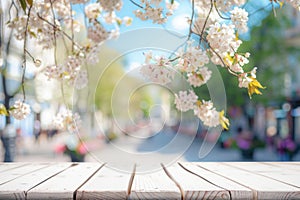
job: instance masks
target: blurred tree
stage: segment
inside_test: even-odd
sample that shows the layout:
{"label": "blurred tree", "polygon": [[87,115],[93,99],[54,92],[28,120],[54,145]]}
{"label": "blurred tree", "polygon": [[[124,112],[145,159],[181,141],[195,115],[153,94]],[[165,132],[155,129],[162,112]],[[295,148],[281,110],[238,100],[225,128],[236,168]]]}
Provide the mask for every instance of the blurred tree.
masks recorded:
{"label": "blurred tree", "polygon": [[292,8],[286,8],[278,12],[276,18],[274,15],[270,15],[262,21],[262,25],[260,28],[256,27],[251,30],[251,39],[243,43],[240,50],[244,50],[248,49],[252,57],[248,66],[258,66],[258,70],[263,73],[258,73],[258,78],[266,87],[265,95],[257,96],[254,97],[254,101],[273,105],[280,104],[287,97],[291,95],[291,82],[294,75],[298,73],[297,66],[293,64],[293,60],[296,60],[296,65],[300,59],[300,52],[299,50],[300,46],[292,45],[289,42],[289,37],[288,33],[296,27],[295,21],[299,18],[299,14],[295,12]]}
{"label": "blurred tree", "polygon": [[[294,29],[297,24],[295,21],[299,18],[299,14],[292,9],[282,9],[281,12],[278,12],[276,17],[271,14],[262,21],[260,27],[254,27],[251,31],[251,37],[248,41],[244,41],[240,48],[241,53],[242,52],[250,51],[251,57],[249,64],[245,67],[245,71],[251,70],[253,66],[257,66],[260,73],[257,74],[258,78],[265,87],[266,85],[265,95],[257,95],[252,97],[254,102],[276,105],[281,103],[287,97],[290,95],[291,90],[289,81],[296,80],[295,76],[298,72],[296,66],[300,59],[300,45],[296,45],[291,40],[290,32]],[[226,90],[227,100],[228,106],[234,105],[241,106],[250,101],[246,90],[241,90],[238,86],[238,81],[227,72],[225,68],[218,68],[222,76]],[[209,99],[209,93],[206,86],[201,87],[196,89],[198,95],[207,99]],[[297,31],[298,35],[299,37],[299,31]]]}

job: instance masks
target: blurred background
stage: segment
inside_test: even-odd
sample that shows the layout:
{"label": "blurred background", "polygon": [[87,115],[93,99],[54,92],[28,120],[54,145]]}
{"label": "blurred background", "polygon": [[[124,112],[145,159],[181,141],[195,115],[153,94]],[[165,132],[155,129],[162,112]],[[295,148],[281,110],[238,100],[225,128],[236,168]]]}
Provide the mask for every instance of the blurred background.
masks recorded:
{"label": "blurred background", "polygon": [[[118,158],[116,147],[128,152],[139,153],[154,153],[153,161],[160,161],[165,156],[170,156],[177,153],[179,160],[190,161],[300,161],[300,33],[300,16],[298,12],[287,5],[277,11],[277,17],[270,13],[272,8],[266,7],[256,12],[261,6],[261,2],[250,1],[246,7],[251,15],[249,20],[250,32],[240,37],[246,40],[239,49],[251,52],[249,67],[258,66],[258,79],[266,88],[261,96],[255,96],[250,100],[246,90],[238,88],[238,83],[236,79],[228,74],[225,69],[219,68],[226,90],[227,115],[231,123],[229,131],[223,131],[221,135],[219,130],[207,130],[191,113],[181,114],[174,108],[174,97],[171,90],[155,85],[149,85],[138,73],[138,68],[143,61],[143,50],[137,51],[120,56],[120,44],[113,43],[105,45],[99,56],[99,63],[94,66],[87,66],[89,70],[89,87],[75,94],[72,88],[65,88],[66,96],[62,97],[61,93],[57,88],[61,87],[56,81],[48,81],[42,70],[29,65],[26,75],[26,85],[27,100],[31,107],[33,112],[27,119],[20,121],[0,115],[0,126],[2,146],[0,157],[2,161],[33,162],[49,161],[53,162],[64,161],[103,161],[109,157]],[[0,103],[12,102],[20,97],[21,51],[18,47],[19,43],[11,37],[6,37],[11,45],[6,49],[7,59],[3,63],[0,81]],[[70,105],[82,116],[82,128],[77,136],[57,130],[53,127],[52,118],[59,110],[64,109],[64,100]],[[190,4],[182,2],[181,8],[164,28],[186,34],[187,27],[185,21]],[[120,15],[128,15],[134,19],[133,25],[125,30],[121,30],[121,34],[145,26],[129,12],[134,7],[124,4],[125,8]],[[209,99],[209,91],[205,86],[196,90],[197,94],[205,99]],[[173,141],[174,145],[166,151],[163,148]],[[181,86],[174,82],[174,90],[179,90]],[[207,153],[199,154],[200,148],[207,149]],[[181,148],[181,144],[185,144],[187,148]],[[9,153],[4,153],[4,146]],[[7,47],[4,42],[1,47]],[[153,26],[150,22],[146,26]]]}

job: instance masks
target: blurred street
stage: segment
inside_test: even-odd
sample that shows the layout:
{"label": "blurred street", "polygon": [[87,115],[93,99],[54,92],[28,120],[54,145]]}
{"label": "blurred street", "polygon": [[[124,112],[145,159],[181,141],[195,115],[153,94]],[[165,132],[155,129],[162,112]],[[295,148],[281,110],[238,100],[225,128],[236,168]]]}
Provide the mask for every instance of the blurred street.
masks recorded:
{"label": "blurred street", "polygon": [[[184,161],[244,161],[238,149],[222,149],[219,144],[214,145],[211,143],[205,142],[200,138],[194,138],[191,136],[183,134],[175,134],[167,130],[147,138],[139,138],[131,136],[122,135],[110,142],[107,142],[103,139],[95,139],[91,141],[87,141],[85,144],[89,151],[85,159],[88,162],[102,162],[120,164],[130,164],[133,162],[146,164],[147,163],[154,163]],[[26,137],[17,140],[17,155],[15,161],[18,162],[55,162],[70,161],[69,156],[55,152],[56,145],[60,145],[62,136],[58,134],[52,138],[40,137],[37,143],[34,138]],[[256,149],[255,152],[253,161],[278,161],[279,159],[274,149],[273,149],[267,147],[263,149]],[[295,160],[300,161],[300,155],[299,153],[292,159]],[[201,158],[199,158],[199,154],[200,146],[203,150]],[[245,160],[249,162],[253,160]],[[204,155],[206,151],[208,154]]]}

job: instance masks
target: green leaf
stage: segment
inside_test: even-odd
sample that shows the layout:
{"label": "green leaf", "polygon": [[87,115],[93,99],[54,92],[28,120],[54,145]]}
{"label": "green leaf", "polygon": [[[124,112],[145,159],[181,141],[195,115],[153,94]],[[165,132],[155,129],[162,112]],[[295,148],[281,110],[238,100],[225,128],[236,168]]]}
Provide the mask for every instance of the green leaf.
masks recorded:
{"label": "green leaf", "polygon": [[2,104],[0,104],[0,115],[3,115],[8,116],[8,113],[6,107]]}
{"label": "green leaf", "polygon": [[26,0],[29,6],[32,6],[33,4],[33,0]]}
{"label": "green leaf", "polygon": [[26,12],[26,9],[27,5],[25,0],[19,0],[19,1],[24,12]]}
{"label": "green leaf", "polygon": [[37,36],[34,32],[30,31],[29,32],[29,33],[32,37],[37,38]]}
{"label": "green leaf", "polygon": [[175,3],[174,2],[174,0],[171,0],[171,4]]}

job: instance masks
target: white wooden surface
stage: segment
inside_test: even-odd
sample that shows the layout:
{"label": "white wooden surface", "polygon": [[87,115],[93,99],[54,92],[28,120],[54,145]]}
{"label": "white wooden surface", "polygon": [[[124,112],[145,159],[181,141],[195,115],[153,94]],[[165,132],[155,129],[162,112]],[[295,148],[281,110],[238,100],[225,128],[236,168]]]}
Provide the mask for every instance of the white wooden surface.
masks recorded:
{"label": "white wooden surface", "polygon": [[[220,175],[245,186],[252,189],[253,193],[254,199],[258,198],[259,199],[300,199],[300,189],[289,185],[261,175],[256,173],[246,171],[238,168],[241,163],[235,163],[233,167],[224,163],[202,163],[198,165],[204,168],[215,172],[216,174]],[[257,163],[247,163],[251,166],[255,166]],[[299,180],[300,182],[300,176],[298,176]],[[281,169],[284,170],[284,168]]]}
{"label": "white wooden surface", "polygon": [[179,184],[181,186],[184,198],[185,199],[230,199],[230,197],[229,192],[220,187],[219,187],[204,180],[183,169],[183,168],[178,165],[173,165],[175,166],[168,167],[167,170],[172,176]]}
{"label": "white wooden surface", "polygon": [[193,163],[179,163],[182,168],[189,171],[200,178],[215,185],[228,191],[230,195],[233,199],[253,199],[252,192],[252,190],[240,184],[230,180],[224,177],[220,176],[213,172],[212,171],[206,170],[198,166]]}
{"label": "white wooden surface", "polygon": [[108,199],[106,200],[113,199],[126,199],[128,186],[131,174],[122,173],[105,166],[103,166],[88,182],[78,189],[76,197],[78,199]]}
{"label": "white wooden surface", "polygon": [[131,172],[122,172],[111,169],[108,165],[104,165],[99,163],[64,163],[0,163],[0,199],[109,199],[300,199],[300,162],[281,163],[277,162],[267,163],[247,162],[249,163],[231,162],[216,163],[208,162],[201,163],[178,163],[171,166],[162,166],[161,170],[151,173],[142,173],[135,169],[133,164]]}
{"label": "white wooden surface", "polygon": [[181,197],[181,193],[179,189],[173,181],[165,174],[163,170],[157,172],[148,174],[139,174],[135,175],[134,180],[132,185],[130,199],[180,199]]}
{"label": "white wooden surface", "polygon": [[102,166],[98,163],[84,163],[75,165],[60,173],[47,181],[28,191],[27,195],[27,199],[73,199],[74,192],[97,170]]}
{"label": "white wooden surface", "polygon": [[34,172],[30,173],[8,182],[5,184],[0,185],[0,199],[14,199],[14,197],[18,197],[18,198],[22,199],[26,198],[26,194],[30,189],[35,187],[50,178],[63,170],[67,169],[71,164],[72,163],[60,163],[56,164],[52,164],[45,168],[43,168],[37,171],[32,171]]}
{"label": "white wooden surface", "polygon": [[[43,168],[48,167],[49,164],[45,163],[41,163],[43,164],[35,164],[25,165],[15,168],[14,168],[10,170],[5,170],[5,171],[0,173],[0,183],[1,185],[5,183],[18,178],[18,177],[22,177],[22,176],[33,172]],[[2,164],[0,167],[1,168]]]}

